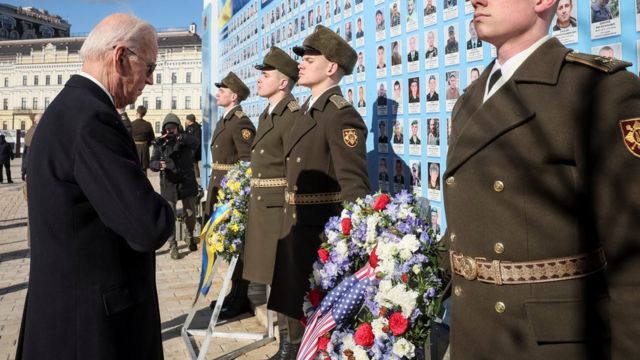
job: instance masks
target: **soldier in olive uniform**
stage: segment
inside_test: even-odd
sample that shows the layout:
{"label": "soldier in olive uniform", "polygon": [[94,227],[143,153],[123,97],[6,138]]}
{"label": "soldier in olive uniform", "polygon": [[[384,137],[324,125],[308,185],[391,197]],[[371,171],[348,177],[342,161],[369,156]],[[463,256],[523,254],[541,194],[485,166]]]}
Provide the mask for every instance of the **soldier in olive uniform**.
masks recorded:
{"label": "soldier in olive uniform", "polygon": [[308,279],[320,244],[324,226],[330,217],[338,215],[342,209],[341,202],[354,200],[370,192],[366,160],[366,126],[360,115],[342,95],[339,83],[343,76],[352,73],[358,55],[339,35],[324,26],[318,25],[312,34],[304,40],[302,47],[294,47],[294,52],[303,57],[299,69],[299,84],[311,88],[311,98],[302,106],[301,113],[285,145],[287,172],[287,189],[282,231],[278,246],[271,294],[268,303],[268,308],[276,311],[286,320],[289,331],[287,341],[292,349],[290,359],[294,359],[302,336],[303,330],[299,322],[303,315],[302,306],[303,298],[309,287]]}
{"label": "soldier in olive uniform", "polygon": [[[254,67],[263,72],[257,83],[257,95],[269,99],[269,105],[260,116],[256,137],[252,146],[251,165],[253,176],[244,251],[244,279],[263,284],[271,284],[278,241],[283,218],[284,192],[287,183],[286,178],[284,150],[284,143],[294,125],[295,118],[299,115],[300,106],[290,93],[298,79],[298,63],[280,48],[272,47],[261,64]],[[287,341],[281,341],[278,353],[273,357],[277,359],[290,352]],[[287,339],[286,324],[279,324],[280,339]]]}
{"label": "soldier in olive uniform", "polygon": [[137,107],[136,114],[136,119],[131,124],[131,132],[136,148],[140,162],[141,170],[146,173],[149,166],[149,162],[150,156],[149,149],[153,140],[154,140],[155,136],[152,126],[148,121],[144,120],[147,111],[146,107],[141,105]]}
{"label": "soldier in olive uniform", "polygon": [[[242,110],[240,103],[249,96],[250,90],[232,71],[216,85],[219,89],[216,94],[217,105],[224,107],[224,114],[218,121],[212,136],[211,143],[212,170],[208,187],[205,211],[208,219],[212,213],[221,181],[228,171],[239,161],[249,161],[251,156],[251,147],[255,134],[255,127],[249,118]],[[250,310],[247,294],[248,286],[248,281],[242,279],[242,262],[238,261],[232,279],[232,287],[229,294],[225,298],[219,318],[221,320],[228,319]],[[210,307],[215,308],[215,300]]]}
{"label": "soldier in olive uniform", "polygon": [[472,0],[475,10],[474,22],[480,38],[496,46],[498,57],[459,99],[452,113],[451,142],[448,153],[444,190],[448,227],[445,237],[450,249],[449,258],[452,269],[451,359],[632,359],[640,354],[640,242],[640,188],[637,184],[640,172],[640,80],[624,69],[629,63],[574,52],[547,35],[557,1]]}

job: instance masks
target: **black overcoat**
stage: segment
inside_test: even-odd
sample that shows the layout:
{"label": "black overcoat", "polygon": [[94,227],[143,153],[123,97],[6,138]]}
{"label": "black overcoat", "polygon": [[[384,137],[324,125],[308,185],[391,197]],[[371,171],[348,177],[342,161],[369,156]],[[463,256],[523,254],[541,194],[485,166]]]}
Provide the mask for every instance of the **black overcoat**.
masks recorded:
{"label": "black overcoat", "polygon": [[44,113],[33,140],[28,170],[29,222],[31,233],[31,255],[29,283],[17,353],[17,359],[161,359],[163,355],[155,272],[155,251],[162,246],[173,231],[175,219],[170,206],[153,188],[140,168],[134,144],[108,95],[93,81],[74,74]]}

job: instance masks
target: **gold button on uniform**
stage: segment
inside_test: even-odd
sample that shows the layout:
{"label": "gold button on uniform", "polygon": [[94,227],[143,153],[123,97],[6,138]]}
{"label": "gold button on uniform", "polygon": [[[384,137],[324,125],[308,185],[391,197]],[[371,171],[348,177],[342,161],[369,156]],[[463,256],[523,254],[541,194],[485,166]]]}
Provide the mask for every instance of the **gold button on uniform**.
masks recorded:
{"label": "gold button on uniform", "polygon": [[286,157],[286,161],[289,161],[289,157]]}
{"label": "gold button on uniform", "polygon": [[503,302],[499,301],[495,303],[495,311],[498,313],[504,313],[506,310],[506,306]]}
{"label": "gold button on uniform", "polygon": [[449,177],[445,180],[446,184],[450,186],[454,184],[455,182],[455,178],[452,176]]}
{"label": "gold button on uniform", "polygon": [[454,294],[457,296],[461,296],[462,292],[462,288],[459,286],[455,286],[454,289]]}
{"label": "gold button on uniform", "polygon": [[499,242],[497,242],[496,244],[495,242],[494,249],[495,253],[500,254],[502,254],[504,252],[505,248],[503,244]]}
{"label": "gold button on uniform", "polygon": [[261,196],[257,196],[257,200],[260,201],[261,200]]}
{"label": "gold button on uniform", "polygon": [[301,162],[301,158],[299,157],[297,157],[296,162],[299,163]]}
{"label": "gold button on uniform", "polygon": [[254,150],[253,148],[252,153],[255,153],[255,149]]}
{"label": "gold button on uniform", "polygon": [[292,215],[293,220],[294,219],[296,218],[296,214],[294,212]]}
{"label": "gold button on uniform", "polygon": [[217,178],[217,176],[214,176],[213,179],[216,180]]}
{"label": "gold button on uniform", "polygon": [[218,148],[218,145],[217,144],[213,147]]}
{"label": "gold button on uniform", "polygon": [[258,178],[261,178],[261,173],[258,173]]}
{"label": "gold button on uniform", "polygon": [[453,242],[455,241],[456,237],[455,233],[451,233],[450,237],[450,241]]}
{"label": "gold button on uniform", "polygon": [[261,149],[260,152],[260,154],[263,154],[264,153],[264,149]]}
{"label": "gold button on uniform", "polygon": [[502,181],[498,180],[494,182],[493,187],[496,192],[502,192],[504,189],[504,183]]}

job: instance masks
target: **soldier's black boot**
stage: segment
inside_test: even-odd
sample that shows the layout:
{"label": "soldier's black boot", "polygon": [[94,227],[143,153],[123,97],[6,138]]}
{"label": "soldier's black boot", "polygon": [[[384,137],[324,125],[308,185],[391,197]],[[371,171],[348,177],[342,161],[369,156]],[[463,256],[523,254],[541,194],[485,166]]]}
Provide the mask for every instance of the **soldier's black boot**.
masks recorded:
{"label": "soldier's black boot", "polygon": [[235,290],[226,297],[218,319],[221,320],[227,320],[251,311],[250,303],[248,297],[248,291],[249,281],[245,280],[235,280]]}
{"label": "soldier's black boot", "polygon": [[199,239],[196,237],[191,237],[191,240],[189,244],[189,250],[192,251],[196,251],[198,248],[197,244],[198,246]]}

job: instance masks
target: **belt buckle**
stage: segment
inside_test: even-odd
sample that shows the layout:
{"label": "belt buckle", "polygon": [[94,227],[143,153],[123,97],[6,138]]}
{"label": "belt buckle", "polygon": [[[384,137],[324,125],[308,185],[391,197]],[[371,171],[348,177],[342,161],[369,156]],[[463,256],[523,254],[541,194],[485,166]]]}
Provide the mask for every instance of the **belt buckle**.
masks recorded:
{"label": "belt buckle", "polygon": [[467,280],[471,281],[477,279],[478,271],[476,259],[469,256],[463,256],[460,260],[461,272],[463,277]]}
{"label": "belt buckle", "polygon": [[285,203],[289,203],[289,201],[290,193],[287,191],[285,191],[284,194]]}

